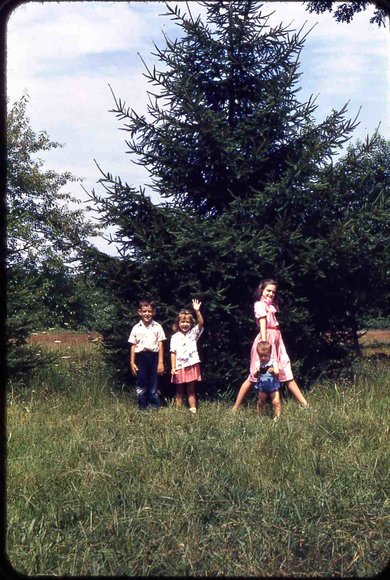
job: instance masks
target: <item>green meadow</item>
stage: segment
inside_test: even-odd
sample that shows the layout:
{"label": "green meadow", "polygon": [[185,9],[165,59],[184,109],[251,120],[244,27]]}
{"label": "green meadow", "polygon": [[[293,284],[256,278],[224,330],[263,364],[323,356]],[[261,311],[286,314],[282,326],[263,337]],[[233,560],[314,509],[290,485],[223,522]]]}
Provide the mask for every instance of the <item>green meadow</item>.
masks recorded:
{"label": "green meadow", "polygon": [[200,401],[198,416],[191,415],[186,408],[176,411],[172,401],[158,411],[139,412],[134,394],[113,389],[98,346],[69,349],[57,365],[37,376],[29,389],[9,384],[7,396],[7,556],[13,568],[26,575],[225,576],[353,577],[372,576],[386,568],[389,554],[389,365],[385,358],[363,358],[351,380],[323,381],[314,385],[308,396],[313,409],[303,410],[289,397],[284,402],[282,418],[275,424],[270,416],[257,417],[253,397],[236,414],[231,413],[232,400]]}

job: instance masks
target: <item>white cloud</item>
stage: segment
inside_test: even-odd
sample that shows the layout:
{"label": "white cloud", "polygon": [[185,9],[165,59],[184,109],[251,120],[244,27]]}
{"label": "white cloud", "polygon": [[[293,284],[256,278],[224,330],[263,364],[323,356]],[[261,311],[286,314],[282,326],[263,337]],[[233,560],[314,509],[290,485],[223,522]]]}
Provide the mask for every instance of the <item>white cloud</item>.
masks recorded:
{"label": "white cloud", "polygon": [[[53,140],[65,143],[65,147],[46,153],[47,165],[60,173],[67,170],[84,179],[86,189],[91,189],[101,177],[92,159],[97,159],[102,168],[138,187],[150,179],[143,168],[131,163],[125,143],[127,134],[118,130],[121,125],[109,111],[114,103],[108,84],[112,86],[115,94],[140,114],[146,113],[146,92],[152,88],[143,75],[145,71],[137,52],[152,66],[155,60],[150,53],[154,51],[153,40],[160,47],[164,46],[162,30],[172,39],[181,30],[168,17],[162,18],[159,14],[166,12],[165,2],[30,2],[19,6],[10,16],[7,29],[7,91],[11,102],[19,99],[26,89],[30,96],[29,114],[34,131],[46,130]],[[281,20],[293,30],[297,30],[306,22],[304,32],[317,23],[308,36],[300,58],[302,71],[300,100],[307,100],[310,94],[318,95],[318,120],[322,120],[334,108],[340,108],[350,99],[350,117],[362,106],[360,129],[355,136],[362,138],[365,133],[370,132],[382,121],[381,133],[390,138],[388,114],[390,37],[388,28],[384,30],[369,24],[369,12],[357,14],[351,24],[337,24],[329,13],[318,15],[308,13],[301,2],[270,2],[263,5],[263,13],[274,12],[268,23],[276,26]],[[83,197],[80,184],[71,184],[72,192]],[[191,2],[193,15],[206,10]],[[179,3],[181,10],[187,12],[186,3]]]}
{"label": "white cloud", "polygon": [[[120,2],[91,1],[79,2],[42,2],[28,2],[19,6],[11,13],[7,25],[7,70],[17,76],[34,77],[38,75],[52,76],[67,63],[77,67],[78,60],[95,55],[115,54],[117,52],[127,53],[129,67],[138,51],[147,55],[153,50],[153,40],[158,44],[163,42],[162,30],[170,36],[174,37],[179,27],[168,18],[160,15],[167,12],[165,2]],[[191,1],[193,15],[206,11]],[[184,3],[180,8],[182,12],[188,12]]]}
{"label": "white cloud", "polygon": [[357,96],[364,100],[372,95],[366,89],[367,79],[375,76],[384,79],[380,84],[388,89],[390,50],[390,38],[389,30],[368,22],[375,8],[371,5],[367,10],[356,15],[350,24],[342,23],[336,23],[329,11],[319,15],[307,12],[301,2],[276,2],[267,4],[275,7],[274,22],[278,22],[281,18],[286,25],[294,18],[293,27],[297,29],[307,21],[304,31],[308,31],[315,24],[314,29],[309,33],[301,56],[302,70],[304,70],[303,83],[313,89],[314,94],[320,93],[323,97],[341,97],[342,102],[349,100],[354,101]]}
{"label": "white cloud", "polygon": [[144,23],[134,6],[121,2],[82,2],[38,3],[33,2],[17,7],[10,16],[7,28],[7,42],[9,49],[10,68],[28,71],[32,74],[47,73],[49,66],[54,71],[57,60],[74,60],[85,55],[119,51],[128,51],[142,43],[144,35]]}

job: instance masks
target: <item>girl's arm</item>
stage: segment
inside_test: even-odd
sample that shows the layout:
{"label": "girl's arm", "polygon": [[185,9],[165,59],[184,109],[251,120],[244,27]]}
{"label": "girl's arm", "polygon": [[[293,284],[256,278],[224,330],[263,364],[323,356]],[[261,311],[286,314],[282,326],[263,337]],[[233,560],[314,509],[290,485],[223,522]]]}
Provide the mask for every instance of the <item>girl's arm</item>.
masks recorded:
{"label": "girl's arm", "polygon": [[266,316],[259,318],[259,326],[261,339],[262,341],[266,341]]}
{"label": "girl's arm", "polygon": [[195,299],[193,299],[192,302],[193,309],[194,309],[197,321],[197,323],[200,329],[204,326],[204,320],[202,314],[200,313],[200,309],[201,303],[199,300]]}
{"label": "girl's arm", "polygon": [[158,362],[157,373],[161,376],[164,372],[163,353],[163,341],[159,341],[158,346],[159,344],[158,358]]}
{"label": "girl's arm", "polygon": [[176,354],[175,352],[171,352],[171,373],[172,375],[176,375],[177,374],[176,367]]}

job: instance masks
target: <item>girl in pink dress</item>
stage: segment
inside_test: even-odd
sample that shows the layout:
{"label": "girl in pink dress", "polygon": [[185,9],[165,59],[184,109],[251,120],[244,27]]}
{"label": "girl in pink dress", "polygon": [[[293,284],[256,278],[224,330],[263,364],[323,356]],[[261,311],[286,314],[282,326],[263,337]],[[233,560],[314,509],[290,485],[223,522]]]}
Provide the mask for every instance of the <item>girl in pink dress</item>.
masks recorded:
{"label": "girl in pink dress", "polygon": [[233,408],[234,411],[240,406],[248,392],[256,381],[256,377],[253,374],[258,356],[257,353],[257,345],[260,340],[270,342],[272,346],[271,358],[277,359],[279,366],[279,380],[286,383],[289,390],[303,407],[310,407],[293,377],[290,360],[283,341],[277,320],[275,315],[278,309],[275,300],[277,289],[277,283],[271,279],[266,279],[261,281],[256,292],[257,301],[255,303],[254,307],[256,322],[259,328],[259,332],[254,341],[251,350],[250,373],[248,377],[242,384]]}

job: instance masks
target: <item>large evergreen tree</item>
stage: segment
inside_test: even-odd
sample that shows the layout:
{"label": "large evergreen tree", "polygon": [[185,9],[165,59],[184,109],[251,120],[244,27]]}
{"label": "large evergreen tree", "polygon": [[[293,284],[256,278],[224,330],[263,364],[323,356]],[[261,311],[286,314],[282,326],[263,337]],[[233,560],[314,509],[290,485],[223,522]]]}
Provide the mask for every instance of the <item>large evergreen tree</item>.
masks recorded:
{"label": "large evergreen tree", "polygon": [[[165,37],[165,48],[154,47],[159,64],[145,73],[152,87],[147,117],[139,114],[116,97],[114,112],[129,135],[127,145],[135,160],[149,170],[153,188],[164,201],[155,205],[143,189],[138,190],[103,172],[104,193],[91,192],[101,212],[103,224],[117,227],[116,242],[121,248],[121,257],[99,269],[102,280],[111,286],[122,307],[123,317],[110,338],[119,369],[127,367],[126,340],[138,299],[147,292],[159,303],[158,317],[167,330],[176,310],[196,296],[202,299],[207,331],[201,345],[206,385],[220,388],[237,385],[247,371],[250,345],[256,332],[252,315],[252,294],[261,277],[277,277],[284,300],[280,318],[290,353],[300,361],[303,371],[317,370],[325,358],[340,358],[356,341],[357,320],[366,281],[377,284],[383,277],[374,267],[383,256],[383,241],[376,243],[375,229],[383,226],[379,218],[365,225],[364,238],[349,222],[358,223],[368,202],[373,216],[379,214],[376,182],[365,191],[366,202],[359,203],[366,172],[358,147],[352,156],[360,175],[355,177],[348,159],[333,165],[332,158],[349,139],[356,123],[346,118],[346,107],[333,112],[321,123],[314,122],[315,101],[299,102],[299,58],[306,36],[281,26],[270,27],[258,1],[206,2],[207,22],[167,5],[167,15],[180,24],[182,37],[174,40]],[[356,306],[352,312],[343,310],[347,294]],[[363,260],[360,249],[368,237],[371,245]],[[353,189],[347,185],[348,175],[355,180]],[[347,277],[351,262],[354,275]],[[382,185],[388,189],[388,177]]]}

